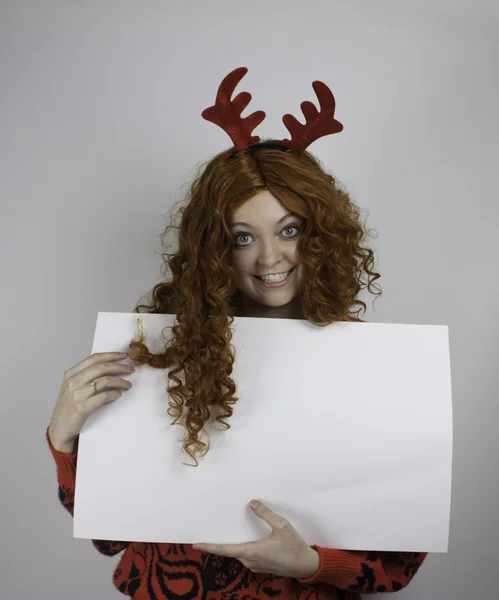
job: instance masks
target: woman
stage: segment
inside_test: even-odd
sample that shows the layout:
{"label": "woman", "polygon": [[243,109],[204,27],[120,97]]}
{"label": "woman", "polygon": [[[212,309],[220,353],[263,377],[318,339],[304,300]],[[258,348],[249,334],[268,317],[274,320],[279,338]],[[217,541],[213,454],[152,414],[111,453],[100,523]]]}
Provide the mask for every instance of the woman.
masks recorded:
{"label": "woman", "polygon": [[[166,255],[171,277],[153,288],[151,304],[139,305],[133,311],[177,315],[170,342],[161,355],[150,354],[142,333],[129,344],[129,355],[136,363],[169,370],[170,414],[177,423],[183,416],[186,435],[182,446],[195,462],[210,449],[204,427],[211,414],[226,428],[236,404],[236,387],[231,377],[234,359],[230,325],[234,316],[306,319],[319,326],[352,319],[366,305],[356,297],[363,288],[378,296],[373,251],[362,246],[366,233],[360,222],[360,213],[346,193],[305,148],[318,137],[341,131],[342,125],[334,119],[334,98],[329,89],[318,81],[313,84],[322,107],[320,114],[310,102],[301,104],[307,122],[304,127],[288,114],[282,119],[292,134],[292,140],[259,142],[250,132],[265,118],[259,111],[242,120],[240,116],[251,97],[244,92],[231,101],[231,94],[247,69],[238,69],[227,76],[219,88],[216,104],[202,115],[227,130],[235,146],[212,159],[193,184],[186,207],[182,209],[177,253]],[[361,593],[398,591],[409,583],[425,558],[426,553],[356,552],[307,545],[290,523],[261,504],[252,507],[256,515],[268,523],[273,533],[260,541],[235,545],[129,543],[92,540],[98,551],[110,557],[126,549],[114,574],[114,584],[121,592],[137,600],[190,599],[330,598],[359,599]],[[131,384],[119,376],[131,372],[118,353],[94,354],[67,370],[46,436],[57,466],[60,502],[73,515],[73,507],[78,435],[90,413],[103,404],[117,399]]]}

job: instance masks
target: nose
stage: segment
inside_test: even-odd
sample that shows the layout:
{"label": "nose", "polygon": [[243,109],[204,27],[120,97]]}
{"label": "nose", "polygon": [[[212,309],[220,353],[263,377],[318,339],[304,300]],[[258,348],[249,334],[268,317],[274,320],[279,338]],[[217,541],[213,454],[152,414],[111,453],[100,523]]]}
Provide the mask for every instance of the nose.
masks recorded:
{"label": "nose", "polygon": [[278,264],[282,259],[282,249],[278,239],[274,239],[268,240],[264,240],[260,247],[260,252],[258,258],[258,263],[262,266],[267,268],[271,268]]}

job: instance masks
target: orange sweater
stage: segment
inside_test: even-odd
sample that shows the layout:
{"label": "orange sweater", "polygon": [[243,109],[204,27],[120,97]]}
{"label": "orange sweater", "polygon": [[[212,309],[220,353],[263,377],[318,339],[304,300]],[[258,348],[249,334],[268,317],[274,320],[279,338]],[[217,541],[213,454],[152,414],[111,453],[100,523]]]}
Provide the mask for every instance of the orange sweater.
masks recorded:
{"label": "orange sweater", "polygon": [[[96,549],[108,557],[125,551],[113,574],[113,583],[120,592],[137,600],[257,600],[261,599],[298,600],[360,600],[360,594],[397,591],[408,585],[426,557],[427,553],[412,553],[349,551],[313,546],[320,554],[320,568],[314,576],[306,580],[281,577],[265,574],[254,574],[236,559],[221,557],[194,550],[189,544],[148,543],[92,540]],[[64,454],[54,450],[46,429],[46,439],[56,464],[59,487],[59,499],[68,512],[73,515],[77,458],[77,449],[74,455]]]}

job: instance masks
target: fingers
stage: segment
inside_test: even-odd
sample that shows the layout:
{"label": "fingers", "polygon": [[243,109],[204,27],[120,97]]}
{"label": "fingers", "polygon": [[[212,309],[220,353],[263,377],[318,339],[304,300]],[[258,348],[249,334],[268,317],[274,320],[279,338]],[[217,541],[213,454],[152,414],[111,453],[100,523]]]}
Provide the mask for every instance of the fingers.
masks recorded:
{"label": "fingers", "polygon": [[95,389],[87,384],[86,388],[91,390],[89,396],[111,389],[124,390],[128,389],[132,386],[131,382],[122,378],[110,376],[103,376],[95,380],[96,385]]}
{"label": "fingers", "polygon": [[126,358],[123,354],[115,352],[111,352],[107,353],[95,353],[88,357],[84,359],[72,367],[65,372],[65,378],[69,378],[73,377],[88,368],[103,362],[109,362],[123,360]]}
{"label": "fingers", "polygon": [[[51,419],[50,432],[51,439],[57,439],[60,447],[72,444],[81,431],[89,414],[104,404],[116,400],[122,395],[122,391],[132,387],[126,385],[126,381],[115,377],[103,377],[99,379],[101,375],[106,375],[115,373],[132,373],[133,369],[122,363],[117,362],[127,358],[118,352],[93,354],[65,372],[64,378]],[[88,384],[94,380],[98,380],[96,391]]]}
{"label": "fingers", "polygon": [[96,394],[86,399],[85,404],[85,411],[87,414],[87,416],[97,409],[106,404],[114,401],[121,397],[123,391],[113,388]]}
{"label": "fingers", "polygon": [[[79,371],[70,373],[72,370],[66,372],[65,379],[69,384],[71,389],[76,390],[83,388],[90,382],[109,374],[129,374],[133,372],[134,368],[122,363],[116,362],[125,358],[117,353],[102,353],[90,356],[74,367],[78,367]],[[81,365],[88,365],[81,370]]]}

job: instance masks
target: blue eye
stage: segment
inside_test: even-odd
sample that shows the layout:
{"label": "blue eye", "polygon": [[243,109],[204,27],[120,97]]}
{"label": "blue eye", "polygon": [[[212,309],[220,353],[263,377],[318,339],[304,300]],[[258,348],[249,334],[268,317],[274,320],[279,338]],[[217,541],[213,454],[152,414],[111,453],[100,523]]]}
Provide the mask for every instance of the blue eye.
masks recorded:
{"label": "blue eye", "polygon": [[237,246],[244,246],[248,245],[249,242],[242,241],[241,238],[251,238],[251,236],[249,234],[245,233],[240,233],[235,236],[235,242]]}
{"label": "blue eye", "polygon": [[289,225],[284,228],[283,228],[282,232],[288,231],[290,230],[295,231],[290,235],[285,235],[284,237],[288,238],[292,238],[299,234],[300,233],[300,229],[298,226],[294,225]]}

